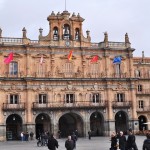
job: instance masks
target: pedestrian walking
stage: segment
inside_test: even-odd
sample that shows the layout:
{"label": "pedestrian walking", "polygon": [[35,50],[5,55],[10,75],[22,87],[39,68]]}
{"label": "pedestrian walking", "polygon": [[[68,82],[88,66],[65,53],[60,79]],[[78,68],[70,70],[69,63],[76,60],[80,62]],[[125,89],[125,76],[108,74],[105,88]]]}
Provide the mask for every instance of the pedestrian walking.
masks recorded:
{"label": "pedestrian walking", "polygon": [[65,142],[65,144],[66,150],[73,150],[74,148],[74,143],[72,139],[71,140],[71,136],[68,136],[68,138]]}
{"label": "pedestrian walking", "polygon": [[24,139],[24,133],[22,131],[20,135],[21,136],[21,140],[23,143]]}
{"label": "pedestrian walking", "polygon": [[58,146],[58,141],[55,139],[53,134],[51,134],[48,140],[48,142],[47,146],[49,150],[56,150],[57,147],[58,149],[59,144]]}
{"label": "pedestrian walking", "polygon": [[78,130],[75,130],[75,134],[78,141]]}
{"label": "pedestrian walking", "polygon": [[136,141],[135,135],[133,134],[131,129],[130,128],[129,133],[127,140],[127,150],[133,150],[131,149],[135,150],[138,150],[137,146],[135,141]]}
{"label": "pedestrian walking", "polygon": [[77,138],[74,132],[73,133],[71,136],[72,141],[73,139],[74,145],[75,150],[76,148],[76,144]]}
{"label": "pedestrian walking", "polygon": [[118,138],[119,138],[119,146],[120,150],[125,150],[126,146],[126,138],[123,133],[121,130]]}
{"label": "pedestrian walking", "polygon": [[117,150],[117,138],[115,133],[114,131],[111,135],[111,140],[110,138],[111,143],[111,147],[110,150]]}
{"label": "pedestrian walking", "polygon": [[31,130],[30,135],[30,140],[34,140],[33,139],[34,134]]}
{"label": "pedestrian walking", "polygon": [[89,130],[88,133],[89,141],[91,138],[91,130]]}

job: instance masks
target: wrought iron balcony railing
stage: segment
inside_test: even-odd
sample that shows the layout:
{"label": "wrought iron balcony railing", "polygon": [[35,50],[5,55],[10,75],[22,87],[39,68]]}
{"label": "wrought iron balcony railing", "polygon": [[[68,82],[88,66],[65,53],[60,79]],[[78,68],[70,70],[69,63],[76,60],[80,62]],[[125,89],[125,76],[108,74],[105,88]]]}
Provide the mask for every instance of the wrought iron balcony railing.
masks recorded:
{"label": "wrought iron balcony railing", "polygon": [[112,103],[112,107],[115,108],[130,108],[132,105],[131,101],[122,101],[124,102],[113,101]]}
{"label": "wrought iron balcony railing", "polygon": [[137,112],[150,112],[150,104],[149,106],[145,106],[142,108],[137,107]]}
{"label": "wrought iron balcony railing", "polygon": [[139,95],[150,95],[150,89],[142,89],[141,91],[137,91],[136,94]]}
{"label": "wrought iron balcony railing", "polygon": [[25,103],[12,104],[8,103],[3,103],[3,109],[2,107],[3,111],[21,111],[25,110]]}
{"label": "wrought iron balcony railing", "polygon": [[51,102],[43,103],[41,104],[37,102],[33,102],[33,106],[32,109],[34,110],[45,109],[49,109],[53,110],[58,109],[88,109],[92,108],[90,109],[95,108],[103,108],[107,107],[107,101],[102,101],[98,103],[93,103],[88,101],[80,102],[82,101],[79,101],[72,103],[56,102]]}

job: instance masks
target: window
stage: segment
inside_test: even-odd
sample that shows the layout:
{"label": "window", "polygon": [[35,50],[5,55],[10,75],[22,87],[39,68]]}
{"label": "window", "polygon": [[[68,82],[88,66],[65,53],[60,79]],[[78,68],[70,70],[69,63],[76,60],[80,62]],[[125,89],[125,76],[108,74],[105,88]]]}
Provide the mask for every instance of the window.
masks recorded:
{"label": "window", "polygon": [[99,73],[100,68],[98,63],[93,63],[95,64],[90,64],[90,74],[93,75],[98,75]]}
{"label": "window", "polygon": [[139,108],[144,108],[144,104],[143,100],[139,100]]}
{"label": "window", "polygon": [[75,95],[73,94],[66,94],[66,103],[73,103],[75,100]]}
{"label": "window", "polygon": [[137,77],[141,77],[141,73],[140,70],[136,70],[135,73],[136,78]]}
{"label": "window", "polygon": [[18,73],[18,63],[16,62],[11,62],[9,66],[9,74],[12,75],[17,75]]}
{"label": "window", "polygon": [[44,61],[43,60],[42,66],[38,61],[37,66],[37,75],[41,77],[45,77],[46,71],[46,65]]}
{"label": "window", "polygon": [[92,102],[95,103],[99,103],[100,101],[100,94],[98,93],[96,93],[92,95]]}
{"label": "window", "polygon": [[115,76],[119,77],[121,75],[121,71],[120,64],[115,64]]}
{"label": "window", "polygon": [[45,94],[39,94],[39,104],[45,104],[47,100],[47,95]]}
{"label": "window", "polygon": [[138,85],[138,91],[141,92],[142,90],[142,85]]}
{"label": "window", "polygon": [[121,102],[125,101],[125,94],[123,93],[117,93],[117,102]]}
{"label": "window", "polygon": [[18,104],[19,100],[19,96],[17,95],[10,95],[10,104]]}
{"label": "window", "polygon": [[69,63],[65,63],[63,67],[63,71],[65,75],[65,77],[72,77],[73,73],[74,68],[73,70],[73,64],[68,62]]}

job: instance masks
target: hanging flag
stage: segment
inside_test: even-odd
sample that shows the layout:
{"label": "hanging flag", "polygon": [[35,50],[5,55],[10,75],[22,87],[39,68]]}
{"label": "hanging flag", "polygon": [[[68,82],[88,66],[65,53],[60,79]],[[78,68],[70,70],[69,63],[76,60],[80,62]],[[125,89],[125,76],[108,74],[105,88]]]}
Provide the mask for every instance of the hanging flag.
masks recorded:
{"label": "hanging flag", "polygon": [[113,63],[116,64],[120,64],[121,62],[121,57],[119,55],[117,58],[116,56],[113,60]]}
{"label": "hanging flag", "polygon": [[4,63],[9,64],[13,59],[13,52],[11,52],[8,56],[8,57],[4,59]]}
{"label": "hanging flag", "polygon": [[95,57],[94,55],[90,62],[93,63],[93,62],[97,62],[98,60],[98,56],[96,55]]}
{"label": "hanging flag", "polygon": [[43,59],[44,61],[43,54],[40,59],[40,63],[42,66],[43,63]]}
{"label": "hanging flag", "polygon": [[72,49],[68,55],[68,60],[72,60],[72,54],[73,52]]}

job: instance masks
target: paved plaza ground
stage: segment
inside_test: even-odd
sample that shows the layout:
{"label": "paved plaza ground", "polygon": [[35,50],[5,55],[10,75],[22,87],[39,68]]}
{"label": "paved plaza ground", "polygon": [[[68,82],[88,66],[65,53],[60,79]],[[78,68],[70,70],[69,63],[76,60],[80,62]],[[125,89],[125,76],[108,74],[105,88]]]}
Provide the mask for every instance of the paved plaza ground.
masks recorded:
{"label": "paved plaza ground", "polygon": [[[109,150],[110,146],[110,144],[109,137],[92,137],[90,141],[88,138],[79,138],[77,142],[77,146],[76,150]],[[10,141],[0,142],[0,150],[47,150],[49,149],[45,146],[41,147],[37,147],[36,143],[37,141],[35,140],[33,141],[26,142],[16,141]],[[138,148],[138,150],[142,150],[143,140],[147,138],[144,136],[136,136],[136,141]],[[66,139],[58,139],[59,144],[59,148],[56,150],[66,150],[64,144]]]}

